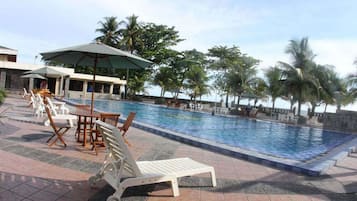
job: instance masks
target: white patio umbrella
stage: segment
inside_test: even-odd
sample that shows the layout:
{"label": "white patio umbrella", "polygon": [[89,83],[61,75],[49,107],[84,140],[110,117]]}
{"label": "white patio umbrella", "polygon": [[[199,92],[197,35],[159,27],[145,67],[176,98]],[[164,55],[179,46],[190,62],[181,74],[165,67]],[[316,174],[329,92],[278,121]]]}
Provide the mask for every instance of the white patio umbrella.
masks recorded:
{"label": "white patio umbrella", "polygon": [[46,77],[39,75],[41,74],[35,74],[32,73],[28,74],[20,76],[22,78],[31,78],[42,79],[47,80],[47,78]]}
{"label": "white patio umbrella", "polygon": [[142,58],[129,53],[106,45],[99,42],[92,43],[81,45],[60,49],[55,50],[47,52],[41,53],[42,59],[48,61],[55,61],[59,63],[65,64],[69,64],[77,66],[93,66],[93,86],[91,102],[91,112],[93,112],[94,96],[96,70],[96,68],[110,68],[133,69],[143,69],[151,65],[152,62]]}
{"label": "white patio umbrella", "polygon": [[67,74],[64,73],[54,69],[51,67],[46,67],[48,66],[44,67],[30,71],[24,73],[39,74],[52,77],[59,77],[67,75]]}

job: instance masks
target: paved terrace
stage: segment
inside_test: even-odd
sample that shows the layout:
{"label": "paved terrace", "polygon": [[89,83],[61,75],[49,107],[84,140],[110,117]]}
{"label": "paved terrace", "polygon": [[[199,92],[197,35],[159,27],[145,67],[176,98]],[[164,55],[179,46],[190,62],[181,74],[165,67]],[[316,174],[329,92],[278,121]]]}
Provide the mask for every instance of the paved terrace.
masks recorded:
{"label": "paved terrace", "polygon": [[[171,197],[171,189],[167,183],[130,188],[124,193],[123,201],[133,200],[164,201],[176,200],[185,201],[201,201],[217,200],[234,201],[286,201],[331,200],[341,201],[348,200],[357,200],[357,154],[353,154],[339,161],[336,166],[330,168],[326,175],[318,177],[309,177],[233,158],[170,140],[132,127],[128,134],[128,139],[132,145],[130,149],[135,158],[139,160],[150,160],[180,157],[189,157],[215,167],[218,185],[216,188],[206,187],[210,184],[208,175],[200,175],[181,179],[179,183],[180,189],[180,197]],[[104,158],[104,150],[101,150],[98,156],[87,147],[86,149],[74,140],[74,129],[70,130],[65,138],[68,145],[66,149],[61,146],[48,147],[45,142],[51,134],[51,128],[43,126],[42,120],[32,116],[32,110],[20,96],[10,95],[4,104],[0,106],[0,201],[86,201],[103,201],[115,191],[105,182],[100,182],[94,189],[89,186],[87,179],[96,172]]]}

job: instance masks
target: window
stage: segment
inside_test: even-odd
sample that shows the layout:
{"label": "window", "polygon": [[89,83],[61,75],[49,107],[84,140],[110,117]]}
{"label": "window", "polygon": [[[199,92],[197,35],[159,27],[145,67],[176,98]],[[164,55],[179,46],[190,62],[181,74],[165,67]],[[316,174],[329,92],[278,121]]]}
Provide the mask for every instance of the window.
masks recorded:
{"label": "window", "polygon": [[116,84],[115,83],[113,90],[113,94],[120,94],[120,85]]}
{"label": "window", "polygon": [[69,89],[69,90],[74,91],[83,91],[83,81],[74,80],[70,80]]}

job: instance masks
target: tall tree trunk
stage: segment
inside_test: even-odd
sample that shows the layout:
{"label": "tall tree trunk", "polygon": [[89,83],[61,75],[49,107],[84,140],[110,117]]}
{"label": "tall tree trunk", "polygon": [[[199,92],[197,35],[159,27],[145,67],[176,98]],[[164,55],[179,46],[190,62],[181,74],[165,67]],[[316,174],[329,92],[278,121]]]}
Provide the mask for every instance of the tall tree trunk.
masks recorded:
{"label": "tall tree trunk", "polygon": [[274,110],[275,106],[275,99],[273,99],[272,102],[273,102],[272,105],[272,112]]}
{"label": "tall tree trunk", "polygon": [[238,109],[238,108],[240,104],[240,95],[238,95],[236,108]]}
{"label": "tall tree trunk", "polygon": [[324,113],[326,113],[328,103],[327,105],[327,103],[325,104]]}
{"label": "tall tree trunk", "polygon": [[301,101],[299,98],[298,103],[298,114],[296,115],[300,116],[301,112]]}
{"label": "tall tree trunk", "polygon": [[301,114],[301,103],[302,99],[301,101],[302,97],[302,90],[300,87],[299,91],[298,102],[298,114],[299,118]]}
{"label": "tall tree trunk", "polygon": [[273,115],[275,107],[275,99],[272,99],[272,110],[270,112],[270,117],[272,120],[273,116]]}
{"label": "tall tree trunk", "polygon": [[226,108],[228,108],[229,95],[229,91],[227,91],[226,98]]}
{"label": "tall tree trunk", "polygon": [[315,112],[316,106],[315,102],[314,104],[313,102],[311,112],[312,113],[308,114],[310,119],[311,119]]}
{"label": "tall tree trunk", "polygon": [[160,97],[163,97],[164,93],[164,87],[161,87]]}

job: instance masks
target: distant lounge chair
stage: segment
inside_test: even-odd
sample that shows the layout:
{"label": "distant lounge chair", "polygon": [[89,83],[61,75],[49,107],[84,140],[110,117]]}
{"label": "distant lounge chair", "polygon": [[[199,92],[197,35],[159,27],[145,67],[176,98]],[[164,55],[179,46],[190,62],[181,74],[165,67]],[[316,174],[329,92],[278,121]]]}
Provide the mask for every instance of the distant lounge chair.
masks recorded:
{"label": "distant lounge chair", "polygon": [[27,92],[26,88],[23,88],[24,93],[22,97],[27,100],[29,100],[31,96],[31,94]]}
{"label": "distant lounge chair", "polygon": [[36,94],[37,95],[31,95],[30,100],[31,98],[32,107],[34,111],[34,116],[38,117],[36,118],[43,117],[43,113],[45,112],[45,106],[42,99],[40,95]]}
{"label": "distant lounge chair", "polygon": [[55,105],[52,101],[50,97],[46,97],[45,99],[47,103],[48,104],[49,104],[51,108],[55,109],[57,113],[63,114],[67,114],[69,113],[69,109],[68,108],[64,106],[65,102],[57,102],[60,103],[64,104],[60,106],[61,107]]}
{"label": "distant lounge chair", "polygon": [[203,173],[210,173],[211,176],[212,186],[216,186],[215,172],[213,167],[200,163],[189,158],[180,158],[164,160],[150,161],[135,161],[117,128],[98,120],[96,123],[100,132],[101,132],[107,149],[107,153],[103,165],[97,174],[89,178],[90,185],[93,185],[97,182],[102,179],[106,181],[116,190],[114,194],[107,198],[107,201],[119,201],[122,194],[128,187],[165,182],[170,182],[172,190],[173,196],[179,196],[179,192],[177,179],[181,177],[190,176]]}
{"label": "distant lounge chair", "polygon": [[[74,124],[73,121],[77,120],[77,116],[76,115],[66,114],[58,114],[57,110],[56,109],[52,103],[51,105],[51,101],[47,96],[46,99],[48,104],[47,105],[48,109],[49,108],[52,115],[52,118],[56,120],[65,120],[73,127]],[[47,121],[46,119],[44,124],[47,126],[49,125],[49,118]],[[41,101],[42,101],[42,97],[39,95],[38,95]]]}

